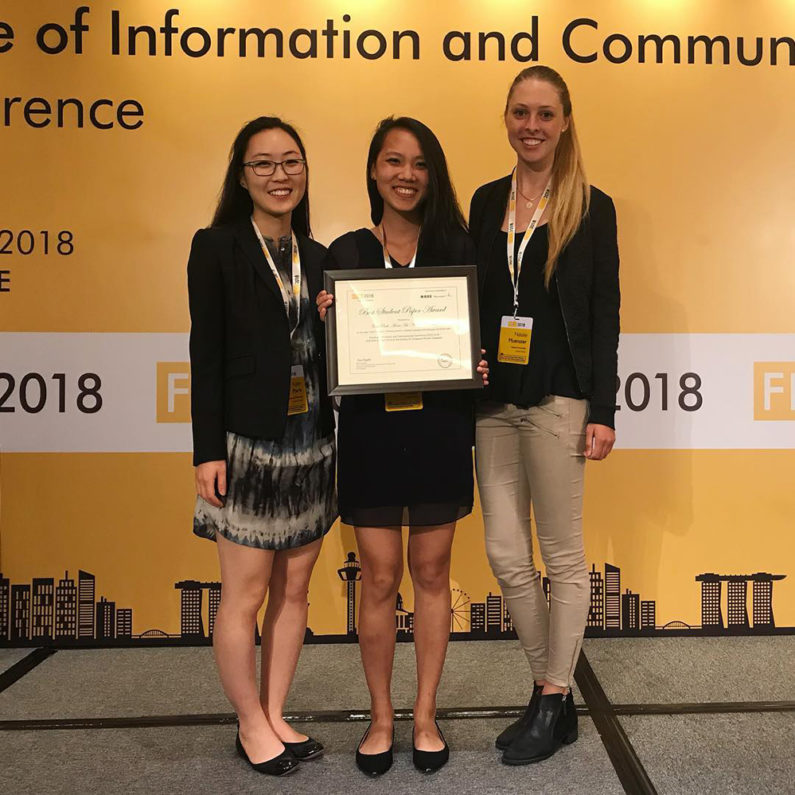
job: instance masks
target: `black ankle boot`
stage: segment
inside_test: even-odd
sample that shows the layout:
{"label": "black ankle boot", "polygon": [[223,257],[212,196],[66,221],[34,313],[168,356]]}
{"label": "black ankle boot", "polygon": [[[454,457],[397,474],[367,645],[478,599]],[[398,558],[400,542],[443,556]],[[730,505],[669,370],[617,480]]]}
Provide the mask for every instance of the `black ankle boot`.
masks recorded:
{"label": "black ankle boot", "polygon": [[532,695],[527,707],[523,715],[499,734],[495,742],[496,747],[500,750],[506,750],[515,738],[528,727],[537,706],[543,688],[539,685],[534,685]]}
{"label": "black ankle boot", "polygon": [[538,706],[527,728],[519,734],[505,751],[502,758],[503,763],[510,765],[523,765],[538,762],[548,758],[554,754],[562,744],[568,744],[577,740],[577,718],[570,692],[566,697],[561,694],[540,695]]}

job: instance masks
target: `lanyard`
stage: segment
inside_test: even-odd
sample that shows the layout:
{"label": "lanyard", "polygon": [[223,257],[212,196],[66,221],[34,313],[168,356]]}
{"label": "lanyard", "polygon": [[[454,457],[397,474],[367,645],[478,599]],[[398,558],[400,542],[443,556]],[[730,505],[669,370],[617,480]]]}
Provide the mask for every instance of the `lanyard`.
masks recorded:
{"label": "lanyard", "polygon": [[508,266],[514,290],[514,317],[517,317],[519,302],[519,279],[525,250],[551,197],[552,178],[550,178],[525,233],[516,256],[516,263],[514,257],[516,214],[517,177],[515,167],[512,176],[509,206],[507,241],[507,256]]}
{"label": "lanyard", "polygon": [[[388,253],[385,229],[382,222],[380,227],[385,268],[389,269],[393,268],[393,266]],[[418,246],[410,262],[406,267],[411,268],[415,267],[417,256]]]}
{"label": "lanyard", "polygon": [[[301,274],[300,255],[295,233],[292,232],[291,250],[292,258],[292,288],[293,294],[296,298],[296,326],[290,330],[291,338],[297,327],[300,317]],[[251,222],[265,256],[282,295],[285,311],[289,320],[289,294],[286,289],[278,269],[263,237],[252,216]]]}

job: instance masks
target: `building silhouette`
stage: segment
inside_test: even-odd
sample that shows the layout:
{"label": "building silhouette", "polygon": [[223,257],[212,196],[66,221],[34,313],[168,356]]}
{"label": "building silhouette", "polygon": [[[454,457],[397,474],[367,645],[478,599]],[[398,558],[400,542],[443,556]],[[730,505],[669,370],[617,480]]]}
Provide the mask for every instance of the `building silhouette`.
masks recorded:
{"label": "building silhouette", "polygon": [[509,633],[514,631],[513,621],[506,602],[504,605],[503,616],[503,624],[502,629],[504,633]]}
{"label": "building silhouette", "polygon": [[119,608],[116,613],[116,637],[119,639],[132,639],[132,609],[128,608]]}
{"label": "building silhouette", "polygon": [[592,568],[589,574],[590,580],[590,606],[586,626],[597,629],[604,629],[604,584],[601,572],[597,572],[594,564],[592,564]]}
{"label": "building silhouette", "polygon": [[[775,628],[772,603],[773,582],[784,579],[786,575],[758,572],[750,575],[721,575],[713,573],[704,573],[696,576],[695,580],[701,582],[701,596],[702,630],[713,632],[723,630],[733,633],[747,632],[752,628],[749,619],[747,602],[749,581],[753,583],[753,628],[762,630]],[[724,628],[721,605],[721,590],[723,581],[727,581],[727,626]]]}
{"label": "building silhouette", "polygon": [[402,595],[398,593],[396,600],[395,614],[396,618],[396,631],[399,636],[409,636],[413,634],[414,622],[414,614],[405,609]]}
{"label": "building silhouette", "polygon": [[343,565],[338,571],[338,575],[342,581],[346,583],[347,617],[347,636],[356,636],[356,583],[361,580],[361,566],[356,557],[354,552],[348,552],[346,560]]}
{"label": "building silhouette", "polygon": [[220,605],[222,589],[221,582],[212,582],[207,585],[208,597],[208,634],[211,639],[213,637],[217,614]]}
{"label": "building silhouette", "polygon": [[10,638],[12,642],[19,641],[27,641],[29,637],[30,617],[30,598],[31,586],[27,584],[15,584],[11,586],[11,631]]}
{"label": "building silhouette", "polygon": [[484,602],[472,602],[470,605],[470,632],[475,633],[485,633],[486,629],[486,608]]}
{"label": "building silhouette", "polygon": [[621,628],[621,569],[605,562],[605,628],[617,630]]}
{"label": "building silhouette", "polygon": [[753,575],[753,624],[755,628],[770,627],[774,627],[774,621],[772,609],[772,598],[773,576],[762,573]]}
{"label": "building silhouette", "polygon": [[52,639],[53,635],[54,609],[54,578],[34,578],[32,582],[32,610],[31,639]]}
{"label": "building silhouette", "polygon": [[78,638],[83,639],[91,639],[95,637],[95,579],[94,575],[79,569],[78,578]]}
{"label": "building silhouette", "polygon": [[67,570],[55,589],[55,629],[54,636],[56,640],[73,639],[77,636],[77,617],[78,613],[77,600],[77,588],[73,579],[69,578]]}
{"label": "building silhouette", "polygon": [[499,634],[502,630],[502,597],[498,595],[493,595],[490,591],[486,599],[486,632],[489,634]]}
{"label": "building silhouette", "polygon": [[621,629],[628,632],[637,632],[640,628],[640,596],[626,589],[626,593],[622,595],[621,602],[622,624]]}
{"label": "building silhouette", "polygon": [[210,587],[211,583],[204,583],[193,580],[186,580],[175,583],[175,588],[181,591],[180,604],[180,634],[182,638],[191,639],[204,639],[205,637],[202,613],[203,593],[204,589]]}
{"label": "building silhouette", "polygon": [[652,600],[641,600],[641,630],[646,631],[656,629],[656,603]]}
{"label": "building silhouette", "polygon": [[727,617],[729,629],[748,629],[750,625],[747,608],[747,581],[744,577],[738,576],[730,576],[728,579],[727,590]]}
{"label": "building silhouette", "polygon": [[116,635],[115,627],[116,607],[115,602],[109,601],[103,596],[96,604],[96,636],[97,640],[105,641],[115,639]]}
{"label": "building silhouette", "polygon": [[0,572],[0,641],[9,641],[9,620],[11,600],[10,595],[10,579],[2,576]]}

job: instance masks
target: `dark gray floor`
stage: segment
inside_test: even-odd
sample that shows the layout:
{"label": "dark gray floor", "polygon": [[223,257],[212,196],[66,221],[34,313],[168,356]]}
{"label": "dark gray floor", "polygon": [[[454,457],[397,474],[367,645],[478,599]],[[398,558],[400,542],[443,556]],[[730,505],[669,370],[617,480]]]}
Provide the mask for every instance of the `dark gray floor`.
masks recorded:
{"label": "dark gray floor", "polygon": [[587,639],[584,646],[587,656],[609,699],[615,703],[661,703],[795,700],[795,635],[761,637],[641,638]]}
{"label": "dark gray floor", "polygon": [[30,649],[0,649],[0,674],[7,670],[30,653]]}
{"label": "dark gray floor", "polygon": [[642,763],[661,795],[702,795],[712,793],[746,795],[775,793],[779,795],[795,792],[795,712],[770,714],[694,715],[660,716],[624,716],[620,720]]}
{"label": "dark gray floor", "polygon": [[296,795],[319,795],[323,793],[454,793],[458,795],[488,793],[619,793],[623,792],[591,721],[583,719],[579,742],[562,750],[546,764],[518,769],[500,765],[497,753],[489,746],[505,721],[461,720],[443,722],[441,726],[452,749],[450,763],[431,777],[414,770],[410,754],[410,725],[398,725],[396,764],[382,780],[369,780],[355,768],[352,752],[363,732],[363,723],[295,725],[321,739],[327,746],[325,758],[303,764],[299,770],[283,780],[266,779],[248,768],[233,752],[233,727],[185,727],[175,729],[140,729],[80,731],[10,732],[3,737],[4,756],[11,761],[0,768],[0,792],[19,793],[223,793],[286,792]]}
{"label": "dark gray floor", "polygon": [[[494,735],[509,721],[474,718],[443,721],[442,726],[452,749],[451,763],[436,776],[424,777],[410,763],[410,721],[397,723],[399,753],[394,768],[383,782],[366,780],[354,767],[352,753],[367,724],[362,721],[298,724],[301,729],[323,740],[328,750],[324,760],[308,764],[284,781],[260,778],[233,755],[234,728],[216,725],[152,728],[9,730],[0,733],[0,793],[226,793],[266,791],[298,793],[388,792],[491,793],[613,793],[623,791],[602,740],[588,716],[581,716],[581,739],[542,764],[518,769],[502,766],[492,746]],[[0,694],[0,720],[95,718],[231,713],[219,687],[210,648],[191,648],[58,651]],[[682,702],[795,701],[795,637],[759,638],[662,638],[585,640],[584,650],[600,683],[614,704],[666,704]],[[795,712],[749,714],[620,716],[620,720],[642,765],[660,793],[795,793]],[[451,643],[439,697],[440,708],[520,706],[527,702],[529,675],[524,656],[513,641],[480,641]],[[288,707],[291,711],[365,710],[368,702],[356,645],[316,645],[305,647]],[[412,644],[397,644],[393,693],[396,708],[411,708],[415,683]],[[0,671],[27,655],[31,650],[0,651]]]}
{"label": "dark gray floor", "polygon": [[[210,647],[192,648],[90,650],[63,650],[45,661],[7,691],[0,694],[0,720],[137,716],[228,712],[230,708],[219,687]],[[438,697],[439,708],[525,705],[528,700],[530,687],[529,671],[524,655],[514,641],[457,642],[450,645]],[[293,711],[368,709],[368,698],[357,645],[307,645],[302,653],[288,705]],[[396,708],[411,709],[416,686],[413,644],[397,644],[393,681],[393,697]],[[579,692],[574,688],[575,698],[581,703]]]}

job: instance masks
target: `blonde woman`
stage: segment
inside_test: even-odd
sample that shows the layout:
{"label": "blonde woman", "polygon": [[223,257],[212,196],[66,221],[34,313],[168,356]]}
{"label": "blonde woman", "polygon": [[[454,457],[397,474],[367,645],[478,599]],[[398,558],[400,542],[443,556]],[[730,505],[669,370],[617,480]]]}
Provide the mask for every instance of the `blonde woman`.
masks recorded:
{"label": "blonde woman", "polygon": [[[518,74],[510,88],[504,114],[509,143],[518,157],[513,173],[479,188],[471,201],[470,229],[478,250],[483,345],[489,353],[491,382],[477,411],[476,468],[485,525],[487,556],[501,587],[535,681],[526,714],[500,734],[496,742],[506,764],[520,765],[541,761],[577,738],[577,719],[570,688],[589,609],[589,582],[582,536],[583,477],[586,459],[597,461],[607,457],[615,441],[614,422],[620,304],[616,221],[613,200],[587,182],[577,139],[568,88],[559,74],[546,66],[531,66]],[[549,610],[533,559],[530,514],[532,504],[541,556],[550,582]]]}

